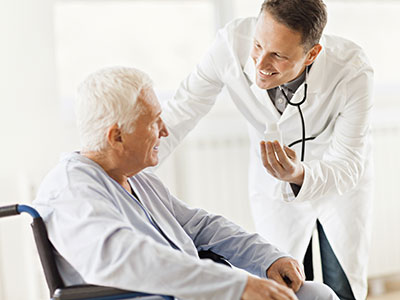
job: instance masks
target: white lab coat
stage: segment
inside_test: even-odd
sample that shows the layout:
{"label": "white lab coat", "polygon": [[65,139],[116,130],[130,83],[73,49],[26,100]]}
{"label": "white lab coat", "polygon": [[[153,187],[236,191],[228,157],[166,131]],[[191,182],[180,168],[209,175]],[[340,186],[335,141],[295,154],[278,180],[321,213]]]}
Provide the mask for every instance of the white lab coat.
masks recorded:
{"label": "white lab coat", "polygon": [[[226,88],[233,102],[248,121],[250,138],[249,197],[257,231],[269,240],[302,261],[314,227],[318,218],[338,259],[347,275],[356,298],[365,300],[371,213],[372,187],[372,162],[370,142],[370,121],[373,71],[360,47],[349,41],[338,37],[324,35],[320,43],[324,46],[309,73],[307,99],[302,108],[306,124],[306,137],[317,137],[312,141],[307,142],[304,166],[305,170],[304,182],[296,198],[293,194],[289,184],[279,181],[268,174],[262,164],[260,156],[259,143],[263,138],[266,123],[277,122],[283,134],[283,141],[286,145],[301,138],[301,122],[297,107],[288,106],[282,115],[278,113],[265,90],[261,90],[255,83],[255,67],[249,56],[256,19],[248,18],[233,21],[220,31],[211,47],[195,69],[181,84],[174,99],[164,105],[163,117],[171,135],[162,141],[160,158],[164,159],[211,108],[222,88]],[[304,97],[304,84],[299,87],[292,100],[296,103]],[[301,143],[293,147],[300,157]]]}

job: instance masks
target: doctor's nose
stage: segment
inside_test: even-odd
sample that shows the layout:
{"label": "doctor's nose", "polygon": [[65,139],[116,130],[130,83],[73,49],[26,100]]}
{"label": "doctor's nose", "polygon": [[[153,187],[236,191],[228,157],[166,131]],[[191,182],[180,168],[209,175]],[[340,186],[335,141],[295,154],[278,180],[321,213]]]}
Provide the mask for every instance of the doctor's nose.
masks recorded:
{"label": "doctor's nose", "polygon": [[255,60],[256,66],[257,68],[261,68],[262,69],[266,67],[271,65],[271,63],[269,57],[266,55],[259,55]]}

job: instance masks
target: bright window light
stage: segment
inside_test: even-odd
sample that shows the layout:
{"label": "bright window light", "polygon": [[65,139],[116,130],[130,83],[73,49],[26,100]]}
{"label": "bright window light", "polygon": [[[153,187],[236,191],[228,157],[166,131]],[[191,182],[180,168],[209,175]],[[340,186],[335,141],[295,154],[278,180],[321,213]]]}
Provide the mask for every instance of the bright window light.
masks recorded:
{"label": "bright window light", "polygon": [[212,1],[162,1],[142,0],[128,1],[116,0],[108,1],[95,0],[91,1],[58,1],[55,6],[55,30],[56,50],[60,96],[62,100],[64,115],[68,119],[73,118],[71,100],[74,96],[77,85],[90,73],[100,68],[107,66],[119,65],[136,67],[148,73],[155,83],[155,88],[160,93],[170,93],[177,88],[180,82],[194,67],[214,38],[215,32],[215,23],[214,6]]}

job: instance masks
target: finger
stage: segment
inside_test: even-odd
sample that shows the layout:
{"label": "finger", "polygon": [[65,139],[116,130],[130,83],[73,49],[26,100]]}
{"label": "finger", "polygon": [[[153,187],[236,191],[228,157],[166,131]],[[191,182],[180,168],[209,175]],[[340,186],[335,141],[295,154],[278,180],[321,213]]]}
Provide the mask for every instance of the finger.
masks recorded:
{"label": "finger", "polygon": [[303,281],[305,281],[305,276],[304,267],[303,265],[299,265],[298,268],[299,272],[301,275]]}
{"label": "finger", "polygon": [[260,143],[261,153],[262,162],[264,166],[271,175],[275,176],[275,172],[270,164],[269,165],[267,154],[266,146],[266,142],[265,141],[261,141]]}
{"label": "finger", "polygon": [[299,264],[296,260],[296,268],[295,266],[297,273],[298,273],[300,278],[301,278],[304,282],[305,278],[304,268],[302,264]]}
{"label": "finger", "polygon": [[303,284],[305,280],[305,276],[303,268],[302,269],[299,265],[296,267],[297,275],[298,273],[297,279],[299,280],[294,280],[292,285],[292,289],[296,292],[300,289]]}
{"label": "finger", "polygon": [[276,159],[275,154],[273,150],[271,142],[265,142],[266,158],[266,164],[264,165],[269,173],[273,176],[275,177],[279,176],[276,171],[273,165],[274,163],[275,165],[278,163]]}
{"label": "finger", "polygon": [[303,277],[299,269],[298,270],[298,266],[294,266],[294,268],[292,269],[287,270],[285,273],[284,280],[286,276],[288,282],[287,286],[288,286],[293,289],[293,291],[297,292],[300,288],[303,283]]}
{"label": "finger", "polygon": [[281,275],[277,273],[274,273],[276,274],[272,274],[274,275],[269,278],[284,286],[288,286],[287,283],[286,283]]}
{"label": "finger", "polygon": [[287,291],[285,291],[286,287],[283,286],[275,282],[276,281],[269,280],[268,293],[268,298],[265,299],[280,300],[288,300],[288,296],[286,295]]}
{"label": "finger", "polygon": [[286,146],[284,146],[284,150],[287,155],[290,159],[295,160],[297,156],[295,151],[290,148]]}
{"label": "finger", "polygon": [[287,155],[284,151],[280,144],[277,141],[273,143],[273,147],[275,152],[278,157],[280,163],[283,167],[283,169],[291,171],[289,170],[292,168],[292,164],[289,157]]}
{"label": "finger", "polygon": [[271,142],[267,142],[266,144],[267,156],[269,164],[272,168],[278,175],[283,174],[284,170],[282,166],[276,157],[274,148],[272,143]]}
{"label": "finger", "polygon": [[298,300],[293,291],[289,288],[283,285],[278,283],[270,278],[271,279],[267,279],[268,288],[269,292],[269,297],[266,299],[281,300]]}
{"label": "finger", "polygon": [[276,299],[291,300],[297,300],[297,298],[292,290],[283,285],[279,285],[277,288],[278,296],[277,294]]}
{"label": "finger", "polygon": [[291,279],[291,283],[290,286],[294,292],[297,292],[299,290],[303,283],[303,281],[300,276],[296,276],[296,277]]}
{"label": "finger", "polygon": [[268,164],[267,157],[266,147],[266,143],[265,141],[261,141],[260,144],[260,149],[262,161],[264,165],[264,167],[267,162]]}

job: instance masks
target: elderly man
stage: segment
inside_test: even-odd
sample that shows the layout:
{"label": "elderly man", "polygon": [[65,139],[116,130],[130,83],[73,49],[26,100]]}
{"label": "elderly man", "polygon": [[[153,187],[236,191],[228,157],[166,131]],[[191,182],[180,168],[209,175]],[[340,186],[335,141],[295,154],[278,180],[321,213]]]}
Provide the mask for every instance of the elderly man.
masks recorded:
{"label": "elderly man", "polygon": [[[329,288],[321,284],[304,282],[303,271],[297,262],[257,235],[247,233],[221,216],[212,215],[201,209],[191,208],[173,196],[154,174],[144,171],[147,167],[157,165],[160,139],[167,136],[168,132],[160,116],[161,109],[153,90],[151,80],[141,71],[130,68],[107,68],[93,74],[80,86],[76,112],[83,151],[65,155],[43,181],[34,204],[45,220],[50,239],[55,248],[58,267],[66,284],[88,283],[158,294],[172,295],[180,299],[214,299],[218,300],[235,299],[280,299],[284,300],[303,299],[337,299]],[[210,250],[225,257],[234,265],[247,271],[255,276],[198,257],[198,250]]]}

